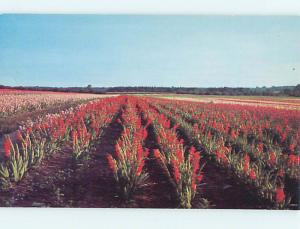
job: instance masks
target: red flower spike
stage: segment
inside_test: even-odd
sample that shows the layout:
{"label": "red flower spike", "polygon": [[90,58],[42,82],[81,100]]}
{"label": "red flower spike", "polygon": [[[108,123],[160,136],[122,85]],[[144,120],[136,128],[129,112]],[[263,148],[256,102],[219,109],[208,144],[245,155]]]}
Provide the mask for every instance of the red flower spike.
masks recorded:
{"label": "red flower spike", "polygon": [[256,178],[256,174],[254,170],[251,170],[250,174],[249,175],[252,180],[256,180],[257,176]]}
{"label": "red flower spike", "polygon": [[194,153],[196,150],[194,146],[192,146],[190,150],[191,153]]}
{"label": "red flower spike", "polygon": [[283,203],[285,200],[285,194],[283,188],[277,188],[276,191],[276,202],[279,203]]}
{"label": "red flower spike", "polygon": [[116,172],[117,169],[116,166],[115,162],[111,154],[108,154],[107,157],[110,169],[114,172]]}
{"label": "red flower spike", "polygon": [[19,141],[23,141],[24,140],[22,134],[20,130],[19,129],[16,133],[16,137]]}
{"label": "red flower spike", "polygon": [[180,183],[179,182],[181,178],[181,173],[179,169],[179,167],[177,161],[173,159],[172,162],[174,172],[174,176],[176,183]]}
{"label": "red flower spike", "polygon": [[184,159],[184,152],[180,149],[179,148],[176,152],[176,154],[179,164],[183,163]]}
{"label": "red flower spike", "polygon": [[293,152],[294,152],[295,148],[296,148],[296,144],[291,144],[289,147],[290,151]]}
{"label": "red flower spike", "polygon": [[142,160],[137,169],[136,174],[138,176],[142,173],[142,169],[143,169],[145,163],[144,160]]}
{"label": "red flower spike", "polygon": [[10,137],[6,137],[3,144],[4,149],[5,157],[8,157],[6,158],[10,157],[11,153],[12,143]]}
{"label": "red flower spike", "polygon": [[145,130],[152,122],[152,120],[150,119],[149,118],[146,125],[145,126]]}
{"label": "red flower spike", "polygon": [[244,158],[244,162],[247,163],[251,162],[250,161],[250,158],[248,154],[245,154]]}
{"label": "red flower spike", "polygon": [[154,149],[154,157],[158,159],[162,158],[161,157],[161,155],[159,149]]}
{"label": "red flower spike", "polygon": [[145,140],[147,138],[148,134],[147,130],[145,128],[143,131],[143,139]]}
{"label": "red flower spike", "polygon": [[121,159],[122,158],[121,153],[121,152],[119,144],[116,144],[115,149],[118,159]]}
{"label": "red flower spike", "polygon": [[191,155],[193,155],[193,172],[196,173],[198,172],[200,165],[200,154],[199,152],[195,152]]}
{"label": "red flower spike", "polygon": [[276,153],[272,151],[270,154],[270,159],[269,163],[272,165],[275,165],[276,163]]}
{"label": "red flower spike", "polygon": [[192,188],[195,192],[197,188],[197,187],[196,183],[193,181],[192,184]]}
{"label": "red flower spike", "polygon": [[73,146],[77,144],[78,142],[78,134],[76,130],[75,129],[72,133]]}
{"label": "red flower spike", "polygon": [[198,182],[201,182],[203,179],[203,174],[200,174],[197,178]]}
{"label": "red flower spike", "polygon": [[143,153],[143,149],[141,145],[140,144],[137,150],[137,157],[138,161],[142,160],[144,152]]}

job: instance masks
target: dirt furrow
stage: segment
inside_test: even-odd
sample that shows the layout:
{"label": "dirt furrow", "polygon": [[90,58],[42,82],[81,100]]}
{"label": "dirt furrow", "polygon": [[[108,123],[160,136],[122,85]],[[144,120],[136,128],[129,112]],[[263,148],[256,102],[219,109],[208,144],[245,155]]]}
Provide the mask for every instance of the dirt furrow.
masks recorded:
{"label": "dirt furrow", "polygon": [[116,142],[120,135],[122,131],[122,127],[116,120],[120,114],[115,117],[115,118],[109,126],[105,130],[100,140],[99,144],[97,144],[95,150],[86,161],[81,164],[74,175],[73,182],[74,191],[73,195],[73,199],[74,203],[73,207],[100,207],[104,208],[115,207],[121,207],[120,201],[116,194],[115,186],[115,182],[107,161],[107,153],[113,153],[115,150],[115,146]]}

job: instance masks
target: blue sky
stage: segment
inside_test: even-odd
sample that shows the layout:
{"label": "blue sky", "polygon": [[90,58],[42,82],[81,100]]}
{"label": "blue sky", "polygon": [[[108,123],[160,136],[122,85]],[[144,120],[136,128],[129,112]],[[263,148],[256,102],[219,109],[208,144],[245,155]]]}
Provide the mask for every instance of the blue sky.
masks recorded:
{"label": "blue sky", "polygon": [[247,87],[264,86],[295,85],[300,83],[300,17],[284,16],[152,16],[106,15],[0,15],[0,84],[9,85],[70,86],[85,86],[89,84],[96,86],[170,86],[203,87],[242,86]]}

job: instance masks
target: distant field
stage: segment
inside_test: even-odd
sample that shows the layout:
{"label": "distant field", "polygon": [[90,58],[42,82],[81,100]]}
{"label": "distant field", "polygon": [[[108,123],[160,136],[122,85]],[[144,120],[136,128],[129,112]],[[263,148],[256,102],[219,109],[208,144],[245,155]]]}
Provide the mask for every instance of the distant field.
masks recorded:
{"label": "distant field", "polygon": [[300,110],[300,98],[290,97],[282,97],[260,96],[228,96],[206,95],[198,95],[178,94],[149,94],[148,96],[160,98],[191,101],[199,102],[216,103],[236,104],[247,105],[260,106],[273,107],[281,109],[293,109]]}
{"label": "distant field", "polygon": [[[106,95],[98,94],[76,93],[66,93],[60,92],[40,91],[20,90],[6,89],[0,89],[0,139],[4,134],[10,133],[18,129],[18,127],[28,120],[33,120],[37,119],[41,116],[49,114],[57,113],[75,106],[86,103],[93,100],[100,99],[106,97],[112,97],[117,95],[112,94]],[[2,141],[0,140],[0,147]]]}

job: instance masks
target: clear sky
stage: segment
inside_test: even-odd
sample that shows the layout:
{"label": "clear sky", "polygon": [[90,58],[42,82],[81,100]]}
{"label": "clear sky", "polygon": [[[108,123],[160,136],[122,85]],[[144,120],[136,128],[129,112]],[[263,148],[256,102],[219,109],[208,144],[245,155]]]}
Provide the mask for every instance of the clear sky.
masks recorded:
{"label": "clear sky", "polygon": [[300,83],[300,17],[276,16],[138,16],[113,15],[0,15],[0,84],[8,85],[41,86],[85,86],[89,83],[93,86],[171,86],[202,87],[245,86],[243,87],[294,85]]}

